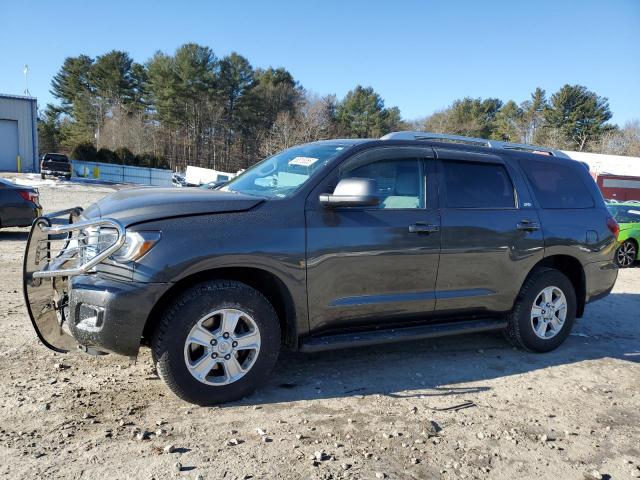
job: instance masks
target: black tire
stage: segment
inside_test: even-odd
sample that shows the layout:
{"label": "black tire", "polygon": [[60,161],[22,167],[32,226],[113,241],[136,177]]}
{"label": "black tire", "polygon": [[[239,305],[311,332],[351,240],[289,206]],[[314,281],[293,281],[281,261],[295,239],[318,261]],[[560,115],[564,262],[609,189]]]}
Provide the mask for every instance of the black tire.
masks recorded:
{"label": "black tire", "polygon": [[632,240],[628,239],[623,242],[620,245],[616,250],[615,257],[615,261],[619,268],[628,268],[632,266],[636,261],[638,257],[638,247]]}
{"label": "black tire", "polygon": [[44,179],[42,180],[46,179],[46,175],[43,173],[41,173],[41,179]]}
{"label": "black tire", "polygon": [[71,178],[71,174],[67,174],[69,175],[65,175],[65,178],[68,182]]}
{"label": "black tire", "polygon": [[[277,360],[280,349],[281,339],[280,324],[276,313],[269,301],[259,292],[248,285],[235,281],[218,280],[201,283],[186,290],[175,299],[161,319],[154,333],[151,344],[152,356],[157,362],[156,367],[159,375],[173,393],[188,402],[204,406],[234,401],[248,395],[267,379]],[[239,380],[226,385],[214,386],[199,381],[188,371],[184,351],[186,339],[195,323],[208,314],[222,308],[236,308],[249,314],[256,324],[260,334],[260,349],[258,355],[250,369]]]}
{"label": "black tire", "polygon": [[[533,272],[525,282],[508,317],[508,325],[505,333],[510,342],[517,347],[534,352],[547,352],[555,349],[562,344],[571,331],[576,316],[576,295],[572,282],[562,273],[556,269],[541,268]],[[556,335],[547,339],[541,338],[535,333],[531,318],[532,307],[539,294],[546,288],[551,286],[559,288],[565,296],[567,305],[567,311],[564,323]]]}

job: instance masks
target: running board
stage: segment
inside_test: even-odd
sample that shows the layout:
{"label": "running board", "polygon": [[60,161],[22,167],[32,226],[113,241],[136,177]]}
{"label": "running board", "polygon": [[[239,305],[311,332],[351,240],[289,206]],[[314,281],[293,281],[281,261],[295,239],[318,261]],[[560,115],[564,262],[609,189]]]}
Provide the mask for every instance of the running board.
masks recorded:
{"label": "running board", "polygon": [[462,334],[501,330],[507,327],[507,321],[500,319],[479,320],[451,322],[392,329],[383,329],[353,333],[346,333],[314,337],[305,340],[301,343],[300,352],[316,352],[328,350],[367,346],[405,341],[434,338]]}

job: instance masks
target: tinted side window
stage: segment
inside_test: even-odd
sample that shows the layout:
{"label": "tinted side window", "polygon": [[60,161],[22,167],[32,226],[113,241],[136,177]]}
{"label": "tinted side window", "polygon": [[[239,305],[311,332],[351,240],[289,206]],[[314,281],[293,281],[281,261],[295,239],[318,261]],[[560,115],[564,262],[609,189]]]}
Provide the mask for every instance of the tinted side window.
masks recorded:
{"label": "tinted side window", "polygon": [[454,161],[443,161],[446,196],[445,206],[452,208],[515,208],[515,202],[514,187],[504,166],[497,164]]}
{"label": "tinted side window", "polygon": [[522,160],[520,164],[533,187],[534,193],[541,207],[550,209],[567,208],[589,208],[595,205],[586,185],[580,177],[580,173],[572,168],[567,166],[545,162],[540,162],[533,160]]}
{"label": "tinted side window", "polygon": [[393,209],[420,208],[424,205],[424,190],[419,160],[383,160],[363,165],[342,174],[342,178],[363,178],[372,179],[377,182],[382,201],[378,208]]}

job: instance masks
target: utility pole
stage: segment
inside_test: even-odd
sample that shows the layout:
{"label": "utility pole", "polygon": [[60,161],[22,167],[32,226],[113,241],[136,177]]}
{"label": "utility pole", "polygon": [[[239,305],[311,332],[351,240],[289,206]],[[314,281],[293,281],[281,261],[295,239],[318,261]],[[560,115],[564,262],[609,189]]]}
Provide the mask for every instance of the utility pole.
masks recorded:
{"label": "utility pole", "polygon": [[31,95],[28,88],[28,77],[29,69],[27,64],[25,64],[24,67],[23,71],[25,80],[25,86],[24,95],[27,96],[31,96]]}

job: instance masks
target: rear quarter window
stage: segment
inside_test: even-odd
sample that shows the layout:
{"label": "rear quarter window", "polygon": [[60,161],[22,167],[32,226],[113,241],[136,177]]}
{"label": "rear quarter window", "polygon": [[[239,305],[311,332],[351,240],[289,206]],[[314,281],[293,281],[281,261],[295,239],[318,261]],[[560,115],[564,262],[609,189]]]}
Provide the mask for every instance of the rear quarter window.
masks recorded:
{"label": "rear quarter window", "polygon": [[532,160],[521,160],[520,164],[534,191],[533,192],[542,208],[553,209],[592,208],[595,204],[588,188],[581,177],[581,172],[569,166]]}

